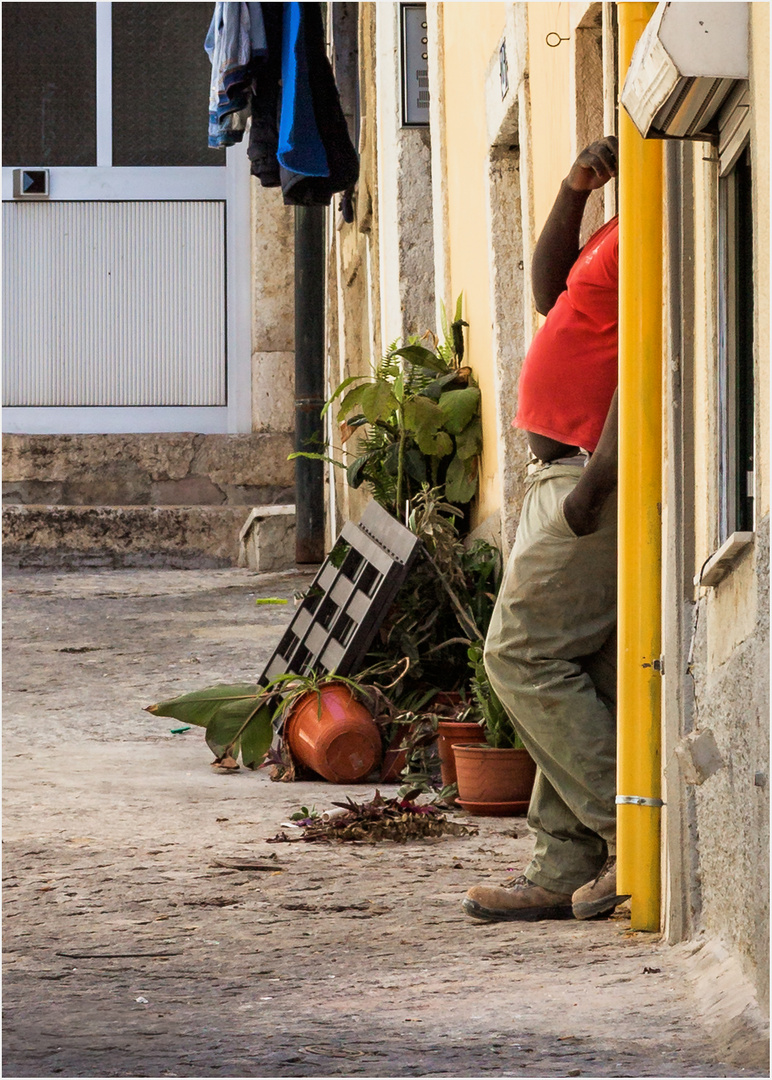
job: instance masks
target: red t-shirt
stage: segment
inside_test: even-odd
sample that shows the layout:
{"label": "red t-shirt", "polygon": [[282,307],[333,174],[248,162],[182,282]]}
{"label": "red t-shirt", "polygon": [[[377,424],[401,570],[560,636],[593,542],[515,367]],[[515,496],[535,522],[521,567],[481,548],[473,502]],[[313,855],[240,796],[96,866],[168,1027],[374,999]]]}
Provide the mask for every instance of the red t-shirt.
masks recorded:
{"label": "red t-shirt", "polygon": [[618,217],[614,217],[594,234],[584,247],[568,276],[566,289],[562,292],[533,340],[524,362],[519,381],[517,413],[512,425],[592,452],[596,448],[617,382],[618,352]]}

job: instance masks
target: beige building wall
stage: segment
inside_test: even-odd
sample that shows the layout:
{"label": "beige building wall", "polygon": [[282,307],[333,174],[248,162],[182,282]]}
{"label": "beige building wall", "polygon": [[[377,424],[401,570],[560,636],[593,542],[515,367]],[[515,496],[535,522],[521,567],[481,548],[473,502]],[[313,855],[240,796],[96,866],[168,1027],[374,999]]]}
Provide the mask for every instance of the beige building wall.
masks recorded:
{"label": "beige building wall", "polygon": [[[495,536],[498,526],[505,551],[512,542],[522,496],[521,474],[527,451],[522,433],[512,431],[519,368],[539,322],[530,293],[530,265],[534,244],[579,147],[602,135],[613,94],[604,83],[603,25],[605,4],[597,3],[488,4],[462,3],[429,4],[431,92],[434,125],[445,137],[433,141],[435,281],[438,295],[448,308],[463,291],[465,317],[469,323],[467,359],[481,387],[484,433],[476,523]],[[615,200],[599,192],[587,209],[587,234],[613,213]],[[499,53],[503,42],[506,52],[509,88],[502,94]]]}
{"label": "beige building wall", "polygon": [[468,361],[481,388],[484,438],[477,517],[479,522],[500,509],[500,498],[498,480],[499,467],[495,436],[497,425],[493,357],[492,319],[489,274],[489,242],[487,191],[489,147],[484,119],[486,74],[491,57],[497,50],[506,25],[507,5],[500,3],[460,3],[443,4],[443,38],[444,58],[443,77],[447,203],[447,232],[445,238],[449,267],[449,279],[443,299],[451,318],[457,296],[464,293],[464,317],[469,324],[467,333]]}
{"label": "beige building wall", "polygon": [[263,433],[294,433],[294,210],[284,205],[276,189],[262,187],[256,178],[251,178],[252,252],[252,431]]}

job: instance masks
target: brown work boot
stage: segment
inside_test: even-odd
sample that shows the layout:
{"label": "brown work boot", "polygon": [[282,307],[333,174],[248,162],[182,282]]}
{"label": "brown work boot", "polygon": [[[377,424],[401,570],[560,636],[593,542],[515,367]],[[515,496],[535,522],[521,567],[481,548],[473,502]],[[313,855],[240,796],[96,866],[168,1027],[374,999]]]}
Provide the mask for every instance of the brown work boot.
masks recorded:
{"label": "brown work boot", "polygon": [[562,919],[572,917],[571,895],[553,892],[530,882],[523,874],[502,886],[478,885],[469,889],[462,905],[467,914],[474,918],[485,921],[535,921],[543,919]]}
{"label": "brown work boot", "polygon": [[594,879],[574,892],[572,898],[572,908],[575,919],[587,919],[611,911],[619,904],[630,898],[630,895],[617,895],[616,878],[616,856],[610,856]]}

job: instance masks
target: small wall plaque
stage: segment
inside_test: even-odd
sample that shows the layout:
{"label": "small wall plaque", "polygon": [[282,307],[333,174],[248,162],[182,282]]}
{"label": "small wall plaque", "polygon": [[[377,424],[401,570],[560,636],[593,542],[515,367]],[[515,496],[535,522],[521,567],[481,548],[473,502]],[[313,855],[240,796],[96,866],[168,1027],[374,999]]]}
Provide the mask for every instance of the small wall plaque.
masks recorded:
{"label": "small wall plaque", "polygon": [[13,197],[19,199],[45,199],[49,197],[49,169],[13,169]]}

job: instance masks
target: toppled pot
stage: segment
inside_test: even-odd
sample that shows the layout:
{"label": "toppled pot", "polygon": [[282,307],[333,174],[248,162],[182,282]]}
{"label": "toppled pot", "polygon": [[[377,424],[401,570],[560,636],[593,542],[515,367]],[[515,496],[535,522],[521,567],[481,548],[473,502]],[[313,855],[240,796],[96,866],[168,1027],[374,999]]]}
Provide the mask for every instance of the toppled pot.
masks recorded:
{"label": "toppled pot", "polygon": [[379,730],[367,708],[356,700],[348,686],[332,682],[322,685],[303,694],[294,701],[284,723],[283,736],[294,758],[324,778],[334,783],[350,783],[364,779],[379,763],[382,750]]}

